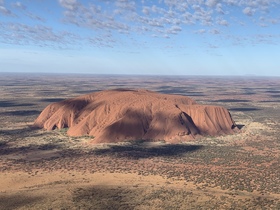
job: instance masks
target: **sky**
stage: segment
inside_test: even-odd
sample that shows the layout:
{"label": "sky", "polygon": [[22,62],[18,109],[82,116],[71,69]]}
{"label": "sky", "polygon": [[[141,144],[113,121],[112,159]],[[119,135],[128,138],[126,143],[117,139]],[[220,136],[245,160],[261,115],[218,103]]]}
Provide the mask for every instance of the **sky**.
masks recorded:
{"label": "sky", "polygon": [[126,0],[22,0],[18,1],[8,0],[0,0],[0,72],[35,72],[103,74],[184,75],[200,75],[251,76],[280,76],[280,0]]}

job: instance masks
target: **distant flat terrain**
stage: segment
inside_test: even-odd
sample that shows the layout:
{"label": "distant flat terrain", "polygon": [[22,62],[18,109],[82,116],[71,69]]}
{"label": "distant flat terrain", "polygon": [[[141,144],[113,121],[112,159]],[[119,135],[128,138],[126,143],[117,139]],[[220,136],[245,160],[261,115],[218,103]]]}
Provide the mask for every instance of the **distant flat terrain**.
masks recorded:
{"label": "distant flat terrain", "polygon": [[[141,76],[42,74],[18,74],[0,73],[0,209],[148,209],[262,209],[280,209],[280,92],[280,78],[258,77],[235,77]],[[203,104],[224,106],[228,109],[236,123],[241,129],[240,133],[227,136],[214,137],[210,136],[184,144],[168,144],[163,141],[154,143],[141,141],[112,144],[89,145],[90,137],[68,137],[65,130],[46,131],[30,128],[37,116],[50,103],[97,91],[116,88],[145,89],[162,93],[185,95]]]}

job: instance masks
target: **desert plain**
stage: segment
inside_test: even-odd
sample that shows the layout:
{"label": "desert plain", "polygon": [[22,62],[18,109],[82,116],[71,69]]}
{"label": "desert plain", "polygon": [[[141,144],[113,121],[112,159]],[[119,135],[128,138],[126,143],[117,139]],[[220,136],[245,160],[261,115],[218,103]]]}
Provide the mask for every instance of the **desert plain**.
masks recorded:
{"label": "desert plain", "polygon": [[[280,209],[280,77],[209,77],[187,76],[136,76],[114,75],[34,74],[20,74],[0,73],[0,209]],[[50,131],[32,128],[34,121],[45,107],[51,103],[97,91],[117,88],[145,89],[162,93],[185,95],[202,104],[225,106],[241,131],[231,135],[207,136],[184,143],[171,144],[164,141],[152,142],[141,140],[107,144],[90,144],[93,136],[71,137],[66,135],[67,128]]]}

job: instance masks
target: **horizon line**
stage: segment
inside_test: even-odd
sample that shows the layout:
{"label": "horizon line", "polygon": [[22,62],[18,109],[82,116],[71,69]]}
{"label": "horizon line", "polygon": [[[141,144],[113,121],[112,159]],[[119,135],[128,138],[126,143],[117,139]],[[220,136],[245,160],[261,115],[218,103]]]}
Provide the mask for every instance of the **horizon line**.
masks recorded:
{"label": "horizon line", "polygon": [[263,75],[251,74],[247,74],[241,75],[243,74],[237,75],[214,75],[208,74],[210,75],[202,74],[204,75],[186,74],[141,74],[113,73],[101,73],[77,72],[79,73],[75,72],[23,72],[19,71],[7,72],[3,71],[2,73],[0,70],[0,74],[31,74],[36,75],[34,74],[49,75],[78,75],[107,76],[138,76],[142,77],[148,76],[153,77],[157,76],[166,77],[247,77],[259,77],[257,78],[264,77],[275,77],[280,78],[280,75]]}

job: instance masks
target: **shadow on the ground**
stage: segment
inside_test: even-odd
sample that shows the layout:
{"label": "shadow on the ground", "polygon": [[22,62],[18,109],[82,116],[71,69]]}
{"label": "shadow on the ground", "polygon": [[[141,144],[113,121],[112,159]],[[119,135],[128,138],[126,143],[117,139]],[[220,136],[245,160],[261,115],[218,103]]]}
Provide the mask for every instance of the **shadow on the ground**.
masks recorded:
{"label": "shadow on the ground", "polygon": [[98,89],[93,89],[91,90],[77,90],[73,91],[74,93],[79,94],[89,94],[100,91],[102,90]]}
{"label": "shadow on the ground", "polygon": [[148,158],[153,157],[167,157],[178,156],[182,155],[186,153],[193,152],[197,150],[201,149],[204,147],[201,145],[197,145],[175,144],[162,144],[156,143],[151,145],[150,142],[140,141],[136,141],[128,145],[110,145],[106,148],[95,149],[95,150],[91,152],[96,155],[107,155],[117,157],[126,157],[134,159]]}
{"label": "shadow on the ground", "polygon": [[280,91],[278,90],[267,90],[264,92],[269,93],[276,94],[280,93]]}
{"label": "shadow on the ground", "polygon": [[0,150],[5,147],[7,146],[7,142],[5,142],[1,141],[0,144]]}
{"label": "shadow on the ground", "polygon": [[251,111],[255,111],[262,110],[260,108],[248,107],[241,107],[239,108],[230,108],[227,110],[232,111],[238,111],[245,112],[248,111],[246,112]]}
{"label": "shadow on the ground", "polygon": [[246,95],[255,95],[257,93],[253,92],[243,92],[245,93],[241,93],[239,94]]}
{"label": "shadow on the ground", "polygon": [[133,209],[138,205],[140,205],[141,197],[140,199],[137,195],[138,193],[134,190],[125,189],[119,188],[112,188],[100,186],[93,186],[95,187],[82,188],[78,188],[74,190],[72,199],[74,206],[79,210],[81,206],[84,209],[90,209],[94,206],[94,209]]}
{"label": "shadow on the ground", "polygon": [[4,129],[0,130],[0,135],[5,136],[10,136],[15,138],[15,140],[18,136],[22,138],[27,137],[33,137],[42,136],[45,134],[36,132],[42,129],[31,126],[27,126],[22,128],[8,129]]}
{"label": "shadow on the ground", "polygon": [[31,103],[16,103],[12,101],[0,101],[0,107],[4,108],[13,107],[21,107],[28,106],[28,107],[36,105],[37,104]]}
{"label": "shadow on the ground", "polygon": [[276,103],[280,102],[280,98],[279,100],[268,100],[264,101],[264,100],[258,102],[263,103]]}
{"label": "shadow on the ground", "polygon": [[27,146],[23,146],[15,147],[17,146],[12,146],[7,142],[1,142],[0,145],[0,156],[3,155],[12,155],[27,154],[30,152],[34,151],[38,152],[43,151],[49,151],[57,149],[61,149],[61,146],[59,145],[50,143],[41,145],[31,144]]}
{"label": "shadow on the ground", "polygon": [[245,125],[241,124],[237,124],[236,126],[238,129],[242,129]]}
{"label": "shadow on the ground", "polygon": [[6,195],[2,194],[1,196],[0,194],[0,209],[11,210],[22,208],[24,207],[27,208],[32,206],[32,204],[38,203],[44,199],[43,197],[39,196],[28,196],[16,194],[14,195]]}
{"label": "shadow on the ground", "polygon": [[18,110],[16,111],[9,111],[0,113],[0,115],[5,116],[26,116],[39,115],[41,112],[37,110]]}
{"label": "shadow on the ground", "polygon": [[42,102],[47,102],[52,103],[62,101],[66,99],[63,98],[47,98],[39,100]]}
{"label": "shadow on the ground", "polygon": [[165,94],[174,94],[189,96],[204,96],[206,95],[202,92],[196,91],[188,91],[181,88],[169,88],[167,89],[161,89],[158,91],[157,92]]}
{"label": "shadow on the ground", "polygon": [[280,98],[280,94],[276,94],[278,95],[272,95],[269,97],[276,98]]}
{"label": "shadow on the ground", "polygon": [[240,102],[250,102],[250,100],[236,99],[222,99],[218,100],[214,100],[213,102],[219,102],[228,103],[232,103],[237,102],[235,103]]}
{"label": "shadow on the ground", "polygon": [[[110,210],[119,209],[129,209],[127,210],[135,209],[198,209],[193,206],[190,208],[190,204],[195,202],[197,198],[193,194],[190,190],[186,189],[181,189],[169,188],[168,186],[164,185],[155,188],[146,186],[147,187],[139,187],[136,183],[133,188],[125,186],[122,187],[118,186],[103,186],[101,185],[92,187],[81,188],[77,188],[73,191],[72,195],[72,199],[75,209],[93,209],[90,207],[94,207],[94,209],[106,209]],[[209,204],[205,209],[211,209]],[[207,205],[205,202],[205,206]]]}

